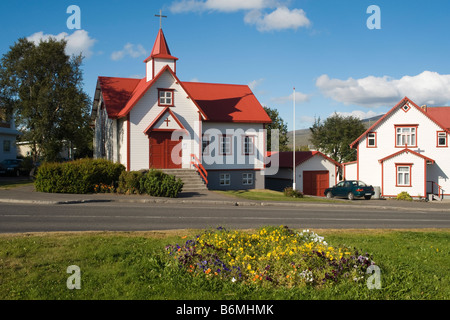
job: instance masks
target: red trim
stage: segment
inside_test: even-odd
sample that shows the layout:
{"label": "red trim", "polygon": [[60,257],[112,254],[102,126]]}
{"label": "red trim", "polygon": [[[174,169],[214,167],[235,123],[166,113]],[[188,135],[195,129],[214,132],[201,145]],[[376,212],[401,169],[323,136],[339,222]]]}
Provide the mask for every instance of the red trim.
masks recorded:
{"label": "red trim", "polygon": [[432,159],[422,155],[414,151],[407,148],[404,149],[388,156],[377,161],[381,162],[380,163],[384,162],[384,161],[401,154],[405,152],[407,153],[411,153],[427,161],[434,163],[435,161]]}
{"label": "red trim", "polygon": [[155,77],[155,61],[156,60],[152,59],[152,81]]}
{"label": "red trim", "polygon": [[[174,105],[174,100],[175,96],[174,94],[175,90],[173,89],[158,88],[158,106],[163,107],[173,107]],[[160,93],[163,92],[171,92],[172,96],[171,100],[171,104],[161,104],[160,100],[161,98]]]}
{"label": "red trim", "polygon": [[357,150],[357,180],[361,180],[359,178],[359,145],[358,143]]}
{"label": "red trim", "polygon": [[382,162],[381,165],[381,196],[384,196],[384,162]]}
{"label": "red trim", "polygon": [[428,196],[427,195],[427,164],[425,160],[424,161],[424,197]]}
{"label": "red trim", "polygon": [[131,141],[131,129],[130,118],[130,114],[128,114],[127,117],[127,156],[127,171],[130,171],[131,167],[131,149],[130,151],[131,145],[130,146]]}
{"label": "red trim", "polygon": [[[395,163],[396,171],[395,169],[396,175],[396,187],[412,187],[412,163]],[[409,167],[409,185],[399,185],[398,182],[398,167]]]}
{"label": "red trim", "polygon": [[[448,147],[448,137],[446,132],[444,131],[437,131],[436,136],[436,147],[439,148],[444,148]],[[444,133],[445,135],[445,145],[439,145],[439,135],[440,133]]]}
{"label": "red trim", "polygon": [[[377,148],[377,132],[368,132],[366,136],[366,148]],[[370,146],[369,143],[369,135],[372,134],[374,135],[375,143],[373,146]]]}
{"label": "red trim", "polygon": [[[418,145],[418,124],[401,124],[399,125],[394,125],[395,129],[395,147],[398,148],[413,147],[417,147]],[[415,128],[415,145],[397,145],[397,128]]]}

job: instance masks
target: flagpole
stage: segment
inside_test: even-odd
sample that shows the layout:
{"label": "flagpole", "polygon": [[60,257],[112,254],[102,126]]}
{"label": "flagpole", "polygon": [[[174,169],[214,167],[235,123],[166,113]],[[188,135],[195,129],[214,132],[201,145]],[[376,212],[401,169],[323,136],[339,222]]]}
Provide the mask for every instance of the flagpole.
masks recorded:
{"label": "flagpole", "polygon": [[296,160],[296,152],[295,147],[296,147],[295,128],[295,121],[296,117],[295,110],[295,88],[294,86],[293,99],[293,189],[296,190]]}

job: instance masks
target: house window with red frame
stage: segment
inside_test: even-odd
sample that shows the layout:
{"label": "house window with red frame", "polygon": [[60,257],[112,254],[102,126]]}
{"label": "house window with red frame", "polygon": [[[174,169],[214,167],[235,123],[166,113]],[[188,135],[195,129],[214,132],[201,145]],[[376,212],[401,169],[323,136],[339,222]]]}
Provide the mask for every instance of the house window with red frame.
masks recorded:
{"label": "house window with red frame", "polygon": [[377,136],[376,132],[369,132],[367,135],[367,147],[370,148],[375,148],[377,147],[376,134]]}
{"label": "house window with red frame", "polygon": [[397,126],[396,129],[396,147],[402,147],[406,146],[413,147],[417,147],[417,127],[409,126]]}
{"label": "house window with red frame", "polygon": [[412,186],[411,185],[411,165],[398,165],[396,166],[397,178],[397,186],[408,187]]}
{"label": "house window with red frame", "polygon": [[174,90],[172,89],[158,89],[158,105],[161,106],[167,107],[168,106],[174,106]]}
{"label": "house window with red frame", "polygon": [[437,134],[437,147],[448,147],[447,134],[445,131],[438,131]]}

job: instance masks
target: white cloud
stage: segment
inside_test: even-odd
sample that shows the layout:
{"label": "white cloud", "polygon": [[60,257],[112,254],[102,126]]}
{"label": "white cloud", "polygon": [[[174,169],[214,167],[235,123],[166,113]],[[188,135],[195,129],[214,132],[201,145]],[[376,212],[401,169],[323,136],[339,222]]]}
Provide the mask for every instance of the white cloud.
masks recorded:
{"label": "white cloud", "polygon": [[[294,99],[294,93],[290,94],[292,95],[274,98],[271,99],[273,103],[279,104],[292,103],[293,103]],[[295,101],[296,103],[300,103],[304,102],[309,101],[309,95],[296,91],[295,94]]]}
{"label": "white cloud", "polygon": [[27,38],[28,40],[33,42],[37,44],[41,41],[48,41],[51,37],[59,41],[63,39],[67,41],[66,50],[66,55],[79,55],[80,53],[87,58],[91,57],[93,53],[91,50],[97,40],[90,38],[88,32],[84,30],[76,30],[73,34],[69,35],[68,33],[64,32],[57,35],[45,34],[42,31],[35,33]]}
{"label": "white cloud", "polygon": [[113,52],[111,55],[111,59],[115,61],[117,61],[122,59],[127,55],[133,58],[137,58],[146,54],[146,51],[143,46],[139,44],[135,46],[134,44],[128,43],[127,43],[122,50]]}
{"label": "white cloud", "polygon": [[362,120],[385,114],[380,112],[378,113],[371,110],[367,111],[367,112],[359,110],[353,110],[355,111],[347,112],[336,112],[332,114],[329,115],[331,116],[335,114],[335,113],[344,117],[348,117],[351,116]]}
{"label": "white cloud", "polygon": [[255,80],[251,81],[248,85],[251,90],[254,91],[257,87],[263,83],[265,79],[263,78],[262,78]]}
{"label": "white cloud", "polygon": [[306,13],[301,9],[296,9],[290,10],[286,7],[280,7],[276,9],[276,10],[269,14],[264,14],[257,10],[253,10],[246,14],[244,20],[248,24],[255,25],[259,31],[263,32],[266,31],[278,31],[288,29],[293,29],[295,30],[301,27],[306,27],[311,24],[310,20],[306,17]]}
{"label": "white cloud", "polygon": [[[244,18],[245,23],[256,26],[259,31],[268,31],[290,29],[296,29],[309,26],[310,22],[305,13],[302,9],[289,9],[278,0],[208,0],[204,1],[200,0],[180,0],[172,3],[169,10],[173,13],[216,11],[228,13],[232,12],[243,11],[247,12]],[[265,9],[276,9],[270,13],[263,12]]]}
{"label": "white cloud", "polygon": [[323,94],[337,101],[348,105],[352,104],[368,107],[393,106],[404,97],[407,96],[417,104],[441,105],[450,103],[450,75],[442,75],[436,72],[425,71],[420,74],[413,76],[405,76],[399,79],[394,79],[388,76],[380,77],[369,76],[365,78],[357,79],[350,78],[346,80],[335,79],[331,79],[326,74],[319,77],[316,82],[316,86],[320,89]]}
{"label": "white cloud", "polygon": [[204,1],[198,0],[182,0],[176,1],[170,6],[170,11],[173,13],[192,12],[213,11],[230,12],[234,12],[242,10],[248,10],[261,9],[274,6],[275,2],[274,0],[208,0]]}

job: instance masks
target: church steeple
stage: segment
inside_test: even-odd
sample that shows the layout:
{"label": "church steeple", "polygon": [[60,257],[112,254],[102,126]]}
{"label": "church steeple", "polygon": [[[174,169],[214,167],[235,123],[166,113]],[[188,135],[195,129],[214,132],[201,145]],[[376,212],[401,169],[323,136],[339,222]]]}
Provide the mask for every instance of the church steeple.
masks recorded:
{"label": "church steeple", "polygon": [[147,81],[151,81],[159,71],[167,65],[176,73],[176,61],[179,59],[173,56],[172,56],[162,29],[159,29],[151,54],[145,61],[147,68]]}

